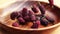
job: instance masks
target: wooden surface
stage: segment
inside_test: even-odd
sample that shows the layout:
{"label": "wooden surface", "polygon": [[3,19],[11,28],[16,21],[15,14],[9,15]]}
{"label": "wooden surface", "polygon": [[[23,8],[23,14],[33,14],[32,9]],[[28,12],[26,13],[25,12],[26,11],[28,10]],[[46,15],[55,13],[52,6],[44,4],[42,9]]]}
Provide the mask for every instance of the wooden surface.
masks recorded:
{"label": "wooden surface", "polygon": [[[29,34],[33,34],[31,33],[36,34],[60,34],[60,26],[58,26],[58,27],[53,29],[42,31],[39,33],[32,32]],[[0,29],[0,34],[12,34],[8,32],[1,28]],[[20,34],[21,34],[21,33],[20,32]]]}
{"label": "wooden surface", "polygon": [[[41,33],[38,33],[38,34],[60,34],[60,26],[54,29],[46,30],[45,31],[41,31]],[[0,27],[0,34],[11,34]],[[60,0],[54,0],[55,3],[54,4],[57,5],[58,7],[60,7],[60,5],[59,5],[60,3],[59,2]],[[46,2],[49,2],[47,0],[41,0]],[[37,34],[37,33],[35,33],[33,32],[33,34]],[[32,33],[31,34],[32,34]]]}

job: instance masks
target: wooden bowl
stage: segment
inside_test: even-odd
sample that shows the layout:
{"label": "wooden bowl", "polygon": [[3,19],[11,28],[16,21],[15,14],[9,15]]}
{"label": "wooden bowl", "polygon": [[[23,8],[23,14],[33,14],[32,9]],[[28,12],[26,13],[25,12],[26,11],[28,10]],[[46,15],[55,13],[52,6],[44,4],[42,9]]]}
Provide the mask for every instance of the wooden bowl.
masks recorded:
{"label": "wooden bowl", "polygon": [[[49,3],[46,3],[46,2],[41,2],[42,5],[44,5],[44,7],[46,8],[47,11],[49,11],[49,12],[53,13],[56,18],[56,19],[55,19],[57,23],[55,25],[49,26],[50,27],[38,28],[38,29],[24,29],[24,28],[13,27],[13,26],[7,24],[6,22],[4,22],[4,17],[8,14],[16,10],[20,10],[21,8],[23,8],[23,7],[31,7],[32,4],[35,3],[35,1],[28,1],[24,3],[23,5],[19,6],[14,9],[12,11],[9,12],[6,12],[6,15],[4,13],[2,13],[3,14],[3,16],[1,15],[1,17],[0,17],[0,24],[2,29],[3,28],[4,30],[9,31],[10,33],[19,34],[20,33],[20,34],[27,34],[32,32],[37,32],[38,31],[38,33],[40,33],[40,31],[47,30],[49,29],[55,28],[60,25],[59,21],[60,22],[60,8],[54,5],[54,7],[52,8],[50,7]],[[19,8],[20,8],[20,9]]]}

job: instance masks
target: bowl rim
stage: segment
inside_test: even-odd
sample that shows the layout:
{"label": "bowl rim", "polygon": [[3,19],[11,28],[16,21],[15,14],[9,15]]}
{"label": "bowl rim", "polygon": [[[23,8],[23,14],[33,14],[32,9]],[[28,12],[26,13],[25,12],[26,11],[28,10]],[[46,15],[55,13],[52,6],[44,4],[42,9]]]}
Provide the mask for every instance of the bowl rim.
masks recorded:
{"label": "bowl rim", "polygon": [[10,25],[5,24],[1,22],[1,24],[13,29],[19,30],[23,30],[32,31],[43,30],[51,29],[52,28],[56,27],[60,25],[60,22],[54,25],[48,27],[40,28],[34,29],[30,28],[30,29],[25,28],[27,29],[24,28],[14,27]]}
{"label": "bowl rim", "polygon": [[22,30],[33,31],[45,30],[49,29],[54,28],[60,25],[60,22],[56,24],[51,26],[42,28],[33,29],[31,28],[29,29],[25,28],[27,29],[23,28],[15,27],[13,26],[1,23],[1,24],[6,26],[7,27],[12,28],[18,30]]}

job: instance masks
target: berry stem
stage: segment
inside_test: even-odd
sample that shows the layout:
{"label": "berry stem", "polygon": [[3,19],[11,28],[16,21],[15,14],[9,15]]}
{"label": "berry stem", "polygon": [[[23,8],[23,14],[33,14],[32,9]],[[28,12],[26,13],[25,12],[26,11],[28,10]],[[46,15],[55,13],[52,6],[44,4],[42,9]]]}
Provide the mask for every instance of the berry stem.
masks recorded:
{"label": "berry stem", "polygon": [[53,2],[54,4],[53,0],[48,0],[51,7],[53,7]]}

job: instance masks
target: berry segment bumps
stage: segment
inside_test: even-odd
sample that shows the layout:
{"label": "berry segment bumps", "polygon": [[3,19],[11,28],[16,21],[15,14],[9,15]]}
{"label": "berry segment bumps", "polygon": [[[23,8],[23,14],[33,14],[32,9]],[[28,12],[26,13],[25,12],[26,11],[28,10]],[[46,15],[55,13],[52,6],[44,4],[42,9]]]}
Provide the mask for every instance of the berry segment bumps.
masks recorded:
{"label": "berry segment bumps", "polygon": [[38,13],[39,12],[37,7],[36,7],[34,4],[32,8],[31,8],[34,13]]}
{"label": "berry segment bumps", "polygon": [[14,19],[18,16],[18,12],[14,12],[12,13],[11,13],[10,17],[12,20],[16,20]]}
{"label": "berry segment bumps", "polygon": [[[23,8],[22,10],[13,12],[10,14],[10,19],[12,20],[16,20],[14,19],[18,20],[16,22],[12,24],[12,26],[17,27],[21,26],[25,28],[26,25],[26,28],[34,28],[32,29],[39,28],[41,26],[46,27],[50,24],[49,23],[53,25],[54,25],[55,20],[54,19],[50,17],[45,15],[46,13],[45,14],[46,11],[43,5],[41,3],[40,5],[40,1],[37,5],[32,5],[31,10],[30,10],[27,8]],[[39,12],[40,10],[41,14],[39,14]],[[51,0],[49,0],[49,1],[50,1]],[[52,3],[51,2],[51,4],[52,4]],[[37,15],[36,16],[36,14],[37,14]],[[38,10],[38,9],[39,9],[39,10]]]}
{"label": "berry segment bumps", "polygon": [[38,7],[41,12],[41,14],[45,14],[45,10],[46,11],[43,5],[41,3],[40,5],[40,1],[37,5],[38,5]]}

